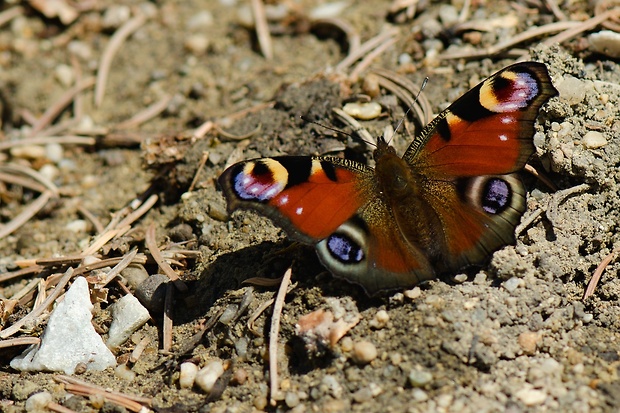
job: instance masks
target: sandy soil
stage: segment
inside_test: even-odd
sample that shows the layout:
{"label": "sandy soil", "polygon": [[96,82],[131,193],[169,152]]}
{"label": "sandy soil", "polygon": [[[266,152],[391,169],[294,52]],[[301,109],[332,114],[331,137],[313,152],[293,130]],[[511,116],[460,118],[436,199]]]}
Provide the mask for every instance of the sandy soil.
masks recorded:
{"label": "sandy soil", "polygon": [[[178,235],[180,224],[189,224],[200,257],[181,275],[191,286],[189,293],[175,297],[173,355],[161,354],[161,314],[157,314],[117,354],[122,361],[143,337],[151,338],[147,350],[131,368],[136,374],[132,382],[117,376],[113,370],[83,373],[80,378],[118,391],[152,397],[155,411],[267,411],[464,412],[507,411],[599,412],[620,410],[619,261],[610,262],[593,297],[580,299],[596,267],[619,243],[620,69],[615,61],[589,51],[585,35],[562,46],[537,46],[530,58],[546,63],[560,95],[542,109],[534,141],[538,150],[531,163],[560,188],[557,193],[528,176],[528,216],[539,215],[518,233],[517,244],[497,251],[484,268],[433,281],[404,294],[369,299],[362,290],[330,276],[320,265],[311,247],[293,245],[268,219],[249,212],[236,212],[226,221],[224,198],[214,182],[229,160],[281,154],[321,154],[347,148],[347,154],[367,160],[361,143],[300,120],[300,114],[337,127],[330,110],[365,90],[362,80],[351,83],[332,69],[346,56],[347,49],[333,29],[310,25],[308,16],[318,5],[304,0],[273,23],[273,61],[261,57],[253,30],[241,24],[250,8],[238,1],[191,1],[175,2],[102,2],[67,26],[30,8],[0,29],[0,82],[5,140],[28,133],[27,112],[38,117],[72,85],[66,74],[74,58],[84,77],[94,75],[104,49],[117,27],[139,10],[150,17],[122,46],[113,61],[102,106],[94,106],[92,88],[83,93],[81,128],[141,138],[143,144],[124,147],[103,140],[94,147],[65,146],[61,159],[32,158],[4,150],[1,162],[20,162],[40,169],[44,164],[55,166],[62,197],[0,243],[0,271],[14,271],[16,260],[75,254],[97,234],[91,225],[73,232],[67,226],[81,218],[79,204],[106,224],[111,214],[127,205],[152,185],[161,200],[135,227],[140,232],[154,222],[160,244]],[[513,59],[441,60],[434,57],[449,44],[452,51],[487,47],[529,28],[555,21],[548,11],[523,12],[526,3],[475,1],[469,21],[482,21],[489,32],[459,32],[450,18],[461,9],[447,4],[420,5],[415,19],[388,16],[389,1],[360,1],[338,13],[365,41],[391,25],[398,34],[398,41],[372,63],[406,75],[417,85],[430,76],[425,92],[436,112]],[[271,309],[257,318],[253,332],[246,326],[253,312],[275,294],[275,287],[250,287],[240,282],[251,277],[279,278],[293,261],[293,285],[284,304],[278,361],[283,395],[275,407],[269,405],[267,344]],[[58,402],[76,411],[98,411],[87,398],[67,394],[50,373],[20,374],[7,366],[14,350],[1,352],[0,407],[9,412],[23,411],[26,398],[36,391],[49,390]],[[335,347],[310,352],[294,331],[299,317],[320,308],[362,319]],[[178,363],[190,358],[201,366],[216,357],[231,363],[217,390],[209,396],[198,389],[179,389]],[[248,309],[232,323],[217,322],[189,352],[181,354],[201,323],[241,303],[243,296],[253,297]],[[116,131],[118,124],[168,95],[172,98],[163,114],[130,131]],[[22,210],[34,195],[4,186],[0,214],[5,223]],[[364,125],[373,135],[402,117],[403,109],[393,98],[379,97],[391,113]],[[369,363],[356,362],[352,348],[366,340],[377,348],[377,357]],[[217,121],[228,134],[211,133],[199,140],[190,139],[192,130],[207,120]],[[31,280],[25,277],[0,285],[0,297],[8,298]],[[210,156],[192,194],[185,194],[205,150]],[[589,5],[578,3],[565,13],[575,20],[593,15]],[[95,320],[104,332],[110,323],[106,304],[99,304]],[[599,146],[584,138],[600,131],[606,142]],[[61,123],[76,115],[69,107],[54,123]],[[398,134],[396,145],[402,151],[409,138]],[[242,136],[254,131],[247,140],[232,140],[229,135]],[[110,286],[111,301],[123,292]],[[101,411],[121,411],[106,402]],[[248,115],[228,116],[253,107]],[[132,244],[144,250],[140,237]]]}

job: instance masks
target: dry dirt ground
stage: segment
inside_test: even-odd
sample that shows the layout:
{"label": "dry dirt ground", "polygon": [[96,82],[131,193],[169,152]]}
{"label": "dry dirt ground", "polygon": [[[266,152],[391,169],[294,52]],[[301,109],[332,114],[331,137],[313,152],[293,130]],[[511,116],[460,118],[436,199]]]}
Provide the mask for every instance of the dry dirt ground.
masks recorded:
{"label": "dry dirt ground", "polygon": [[[311,16],[323,2],[271,2],[273,57],[269,62],[261,55],[253,28],[244,23],[251,9],[241,0],[87,2],[74,23],[65,24],[29,6],[0,29],[0,85],[4,142],[26,136],[35,121],[72,86],[76,76],[93,77],[113,33],[129,18],[142,12],[147,18],[115,54],[101,106],[94,106],[92,87],[81,93],[80,122],[60,135],[98,135],[99,143],[93,146],[64,145],[60,158],[3,149],[1,162],[47,168],[62,195],[16,231],[0,240],[0,272],[16,271],[16,261],[78,253],[97,235],[93,225],[70,225],[83,219],[78,207],[88,210],[106,225],[111,215],[148,190],[161,200],[136,224],[130,245],[144,251],[143,232],[155,223],[159,244],[188,238],[201,257],[187,263],[182,274],[191,292],[175,296],[172,354],[161,354],[162,318],[159,312],[116,354],[122,362],[142,338],[150,339],[147,349],[131,368],[136,374],[131,382],[110,370],[80,374],[81,379],[118,391],[153,398],[152,410],[169,412],[202,411],[226,412],[266,411],[463,412],[508,411],[599,412],[620,410],[620,303],[619,262],[612,259],[591,299],[581,298],[594,270],[620,243],[618,224],[620,217],[620,67],[612,58],[590,51],[586,32],[559,46],[536,45],[541,39],[517,45],[531,52],[531,58],[546,63],[560,95],[542,109],[535,139],[537,152],[531,162],[559,188],[557,193],[529,175],[527,217],[539,214],[518,233],[517,244],[497,251],[483,268],[430,282],[405,294],[369,299],[362,290],[330,276],[320,265],[312,248],[294,245],[265,218],[249,212],[236,212],[227,220],[224,200],[215,180],[229,160],[281,154],[318,154],[346,150],[348,155],[367,160],[361,142],[300,120],[300,114],[340,128],[330,110],[370,88],[363,80],[351,81],[333,69],[348,54],[343,34],[331,25],[314,24]],[[489,47],[530,28],[555,22],[554,14],[535,2],[473,2],[466,22],[477,22],[482,31],[459,30],[456,21],[463,2],[420,2],[414,18],[389,14],[390,1],[353,1],[335,13],[366,41],[391,26],[398,40],[371,63],[406,75],[417,85],[430,76],[425,92],[436,113],[489,74],[515,61],[511,56],[445,61],[436,54]],[[9,412],[23,411],[28,395],[46,389],[60,403],[76,411],[98,411],[87,397],[72,396],[53,380],[53,373],[18,373],[7,364],[19,348],[1,351],[0,407]],[[271,307],[258,317],[251,332],[246,324],[258,307],[273,297],[277,288],[241,285],[250,277],[278,278],[293,261],[293,283],[283,308],[278,362],[282,393],[275,406],[269,404],[267,346]],[[361,320],[335,347],[309,352],[294,332],[298,317],[321,308],[348,315],[359,313]],[[231,365],[214,393],[178,388],[178,363],[190,358],[201,366],[218,357]],[[7,223],[38,195],[3,183],[0,218]],[[198,326],[227,309],[237,309],[244,296],[253,298],[247,309],[234,322],[218,322],[183,355]],[[403,109],[392,96],[378,96],[387,116],[363,124],[374,135],[403,116]],[[168,96],[172,98],[160,115],[132,129],[119,129],[120,123]],[[595,14],[587,2],[558,2],[569,20],[583,20]],[[377,357],[369,363],[355,363],[351,347],[366,340],[377,348]],[[0,284],[0,297],[9,298],[32,280],[31,275]],[[211,119],[226,133],[213,129],[201,139],[191,139],[192,130]],[[99,303],[95,320],[104,335],[109,323],[106,303]],[[205,150],[210,154],[192,193],[186,193]],[[79,115],[71,106],[53,121],[56,126]],[[401,151],[411,138],[402,132],[395,138]],[[109,303],[123,292],[110,284]],[[107,402],[101,411],[124,411]],[[119,246],[104,253],[113,256],[124,252]],[[29,312],[30,305],[20,309],[17,319]],[[41,326],[23,335],[41,334]],[[118,135],[121,143],[103,138]],[[5,10],[20,2],[5,2]]]}

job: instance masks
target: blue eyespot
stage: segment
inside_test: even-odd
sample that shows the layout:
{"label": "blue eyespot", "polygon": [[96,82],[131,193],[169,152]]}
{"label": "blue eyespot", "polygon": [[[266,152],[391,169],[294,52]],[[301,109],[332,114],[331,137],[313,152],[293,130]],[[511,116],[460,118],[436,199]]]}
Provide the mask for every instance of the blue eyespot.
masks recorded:
{"label": "blue eyespot", "polygon": [[327,242],[327,248],[328,250],[334,258],[346,264],[352,264],[361,262],[364,258],[364,253],[360,245],[355,242],[349,237],[340,233],[329,235]]}
{"label": "blue eyespot", "polygon": [[494,215],[502,212],[510,204],[511,190],[506,181],[498,178],[490,178],[485,184],[484,190],[482,192],[482,202],[481,202],[483,210],[488,213]]}

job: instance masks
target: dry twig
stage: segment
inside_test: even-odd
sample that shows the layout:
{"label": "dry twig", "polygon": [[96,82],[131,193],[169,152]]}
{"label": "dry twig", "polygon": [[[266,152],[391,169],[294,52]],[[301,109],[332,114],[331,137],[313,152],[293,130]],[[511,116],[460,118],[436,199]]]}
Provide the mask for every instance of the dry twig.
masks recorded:
{"label": "dry twig", "polygon": [[131,117],[131,118],[116,125],[117,129],[128,129],[137,127],[142,124],[155,117],[164,111],[168,106],[172,100],[173,96],[167,95],[161,99],[140,112]]}
{"label": "dry twig", "polygon": [[620,246],[618,246],[610,253],[603,259],[594,272],[592,277],[585,291],[582,299],[584,300],[592,296],[597,286],[604,271],[607,267],[616,257],[620,252]]}
{"label": "dry twig", "polygon": [[54,290],[41,305],[34,309],[25,316],[4,330],[0,331],[0,339],[5,339],[16,333],[27,322],[36,318],[56,300],[60,296],[63,291],[64,287],[74,275],[73,269],[69,268],[65,273],[57,284]]}
{"label": "dry twig", "polygon": [[151,224],[146,231],[145,240],[145,245],[150,252],[153,258],[157,263],[165,275],[172,281],[179,291],[185,292],[188,289],[185,283],[179,278],[177,274],[164,259],[156,243],[155,225]]}
{"label": "dry twig", "polygon": [[163,322],[163,328],[162,349],[164,353],[169,353],[172,347],[172,338],[173,322],[172,315],[173,311],[174,287],[170,282],[166,286],[166,292],[164,305]]}
{"label": "dry twig", "polygon": [[255,27],[259,46],[263,55],[267,60],[271,60],[273,57],[273,50],[266,14],[262,0],[251,0],[251,5],[254,16]]}
{"label": "dry twig", "polygon": [[209,152],[207,151],[203,151],[203,153],[193,179],[187,191],[188,192],[192,192],[198,180],[200,174],[204,168],[204,167],[209,156]]}
{"label": "dry twig", "polygon": [[278,343],[280,324],[280,320],[285,298],[290,281],[292,272],[292,268],[289,268],[285,273],[283,277],[282,282],[276,296],[272,318],[269,341],[269,362],[270,384],[270,391],[271,405],[275,406],[279,391],[277,356],[278,352]]}
{"label": "dry twig", "polygon": [[71,393],[84,396],[99,395],[109,402],[113,403],[135,412],[144,413],[144,407],[152,405],[152,399],[144,397],[136,396],[107,390],[103,388],[71,376],[61,375],[54,376],[54,381],[65,384],[65,390]]}
{"label": "dry twig", "polygon": [[100,107],[104,97],[105,91],[105,87],[113,58],[116,53],[127,38],[145,23],[147,19],[145,15],[139,14],[134,17],[122,25],[112,36],[102,56],[97,74],[95,89],[95,106]]}

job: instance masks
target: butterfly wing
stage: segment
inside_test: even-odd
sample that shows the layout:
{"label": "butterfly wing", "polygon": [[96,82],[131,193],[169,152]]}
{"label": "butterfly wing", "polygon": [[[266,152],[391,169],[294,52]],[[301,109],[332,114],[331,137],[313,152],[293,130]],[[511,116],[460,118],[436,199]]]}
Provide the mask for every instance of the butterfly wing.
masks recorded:
{"label": "butterfly wing", "polygon": [[403,237],[399,234],[397,226],[386,204],[377,191],[375,174],[373,170],[357,163],[337,158],[285,156],[244,161],[231,166],[220,176],[219,183],[227,199],[229,211],[240,208],[257,210],[285,230],[291,238],[311,244],[315,244],[319,258],[333,274],[354,283],[361,284],[369,294],[388,289],[411,286],[434,276],[434,271],[422,251],[412,245],[408,245]]}
{"label": "butterfly wing", "polygon": [[[435,240],[423,247],[434,266],[441,271],[453,271],[469,264],[480,264],[495,250],[514,241],[514,229],[525,209],[525,190],[519,178],[511,173],[521,170],[533,152],[534,123],[541,106],[557,93],[543,64],[531,61],[510,66],[498,72],[462,96],[428,125],[408,149],[403,158],[412,167],[422,185],[418,195],[432,208],[435,219],[429,222],[430,232],[435,233]],[[393,205],[395,219],[406,233],[413,216],[400,205]],[[409,239],[419,234],[406,234]]]}
{"label": "butterfly wing", "polygon": [[420,172],[436,178],[506,174],[521,170],[534,151],[532,137],[534,133],[534,123],[541,106],[558,93],[552,84],[545,65],[537,62],[522,62],[507,67],[493,75],[469,91],[451,105],[428,124],[407,150],[403,158]]}

